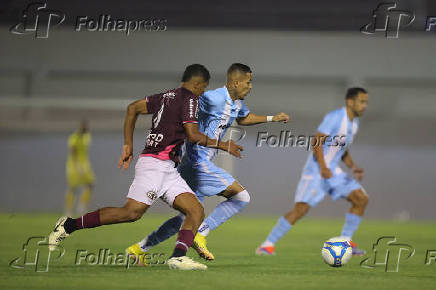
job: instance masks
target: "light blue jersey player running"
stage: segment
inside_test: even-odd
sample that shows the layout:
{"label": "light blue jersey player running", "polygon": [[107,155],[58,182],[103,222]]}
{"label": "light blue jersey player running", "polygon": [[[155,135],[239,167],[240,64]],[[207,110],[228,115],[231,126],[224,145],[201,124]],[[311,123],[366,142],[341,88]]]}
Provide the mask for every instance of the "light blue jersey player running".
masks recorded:
{"label": "light blue jersey player running", "polygon": [[[212,160],[217,150],[186,142],[186,152],[178,169],[181,175],[203,203],[205,196],[219,195],[228,198],[218,205],[215,209],[202,223],[194,240],[193,246],[202,258],[209,260],[214,260],[213,254],[209,252],[206,246],[206,237],[210,231],[216,228],[244,208],[250,202],[250,194],[229,173],[214,164]],[[251,81],[252,73],[250,68],[243,64],[233,63],[228,70],[226,86],[204,93],[199,100],[198,122],[199,130],[212,139],[222,138],[235,119],[239,125],[250,125],[268,122],[288,122],[289,116],[284,113],[279,113],[274,116],[262,116],[251,113],[244,103],[244,99],[251,89]],[[170,237],[177,232],[183,220],[183,216],[179,215],[168,220],[156,230],[140,242],[128,247],[127,252],[134,255],[144,254],[154,246]]]}
{"label": "light blue jersey player running", "polygon": [[[340,198],[344,198],[351,202],[351,207],[345,218],[345,224],[342,230],[341,236],[350,241],[353,248],[353,255],[364,255],[365,251],[357,249],[357,245],[351,241],[353,233],[357,230],[366,207],[368,200],[368,196],[358,181],[363,178],[363,170],[355,165],[348,150],[358,129],[359,123],[358,117],[362,115],[367,108],[368,96],[366,91],[361,88],[349,88],[346,95],[346,106],[333,111],[327,114],[318,128],[316,136],[312,143],[313,151],[309,156],[305,165],[296,191],[294,208],[289,212],[280,218],[263,244],[255,250],[257,255],[275,255],[275,245],[292,227],[295,223],[307,213],[310,208],[315,206],[328,194],[335,201]],[[356,179],[343,172],[339,165],[341,160],[351,169]]]}

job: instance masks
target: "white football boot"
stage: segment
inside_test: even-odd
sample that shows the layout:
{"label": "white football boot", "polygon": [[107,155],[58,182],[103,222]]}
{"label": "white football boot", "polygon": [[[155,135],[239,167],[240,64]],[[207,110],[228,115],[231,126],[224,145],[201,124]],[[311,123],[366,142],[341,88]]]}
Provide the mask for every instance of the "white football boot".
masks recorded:
{"label": "white football boot", "polygon": [[206,270],[207,266],[203,264],[196,262],[190,258],[186,256],[181,256],[183,257],[173,257],[168,260],[167,263],[170,269],[185,270]]}
{"label": "white football boot", "polygon": [[66,216],[61,216],[63,217],[59,218],[55,226],[54,230],[50,233],[49,238],[49,251],[53,251],[57,248],[55,247],[61,243],[65,238],[69,236],[64,227],[64,224],[68,217]]}

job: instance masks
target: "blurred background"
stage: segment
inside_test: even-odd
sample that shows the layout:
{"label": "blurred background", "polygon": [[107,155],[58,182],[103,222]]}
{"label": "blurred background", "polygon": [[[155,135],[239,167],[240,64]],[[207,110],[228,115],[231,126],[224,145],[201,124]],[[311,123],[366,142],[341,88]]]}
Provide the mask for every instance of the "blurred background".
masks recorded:
{"label": "blurred background", "polygon": [[[362,185],[371,197],[366,216],[373,219],[391,219],[405,221],[412,219],[436,219],[435,167],[436,161],[436,31],[425,32],[428,17],[436,15],[436,1],[396,1],[396,9],[415,16],[414,21],[406,27],[400,18],[399,38],[386,38],[384,31],[369,35],[359,32],[361,28],[374,20],[373,12],[382,1],[224,1],[207,3],[203,1],[182,2],[178,1],[47,1],[47,8],[65,14],[65,22],[50,27],[48,38],[35,38],[35,33],[11,34],[10,28],[23,21],[23,12],[31,1],[12,1],[2,0],[0,12],[0,149],[3,162],[0,177],[0,210],[7,212],[59,212],[63,210],[66,187],[65,169],[68,136],[77,129],[82,118],[88,119],[92,135],[90,157],[96,176],[95,192],[90,207],[115,206],[123,203],[134,174],[133,166],[125,173],[116,167],[123,143],[122,128],[126,105],[133,100],[179,86],[182,72],[190,63],[200,63],[208,67],[212,75],[209,89],[224,86],[226,69],[233,61],[248,64],[254,72],[253,89],[245,101],[253,113],[274,114],[281,111],[290,113],[292,121],[287,124],[267,124],[247,128],[247,136],[239,142],[245,147],[243,160],[236,160],[228,156],[219,156],[216,162],[231,172],[251,193],[252,201],[243,214],[283,214],[293,203],[295,190],[308,152],[303,148],[256,148],[256,135],[263,130],[277,135],[281,130],[290,130],[295,134],[313,134],[326,113],[343,105],[346,87],[361,86],[369,91],[369,108],[361,120],[360,130],[351,148],[354,161],[367,172]],[[166,19],[166,29],[159,31],[137,31],[127,35],[122,32],[92,31],[75,31],[77,17],[84,16],[95,19],[104,14],[116,19]],[[348,208],[346,201],[332,202],[328,197],[310,213],[314,216],[342,217]],[[135,157],[142,150],[147,132],[151,125],[151,117],[141,117],[137,123],[135,138]],[[169,212],[169,208],[160,201],[152,212]],[[213,198],[206,201],[207,210],[211,209],[219,199]]]}

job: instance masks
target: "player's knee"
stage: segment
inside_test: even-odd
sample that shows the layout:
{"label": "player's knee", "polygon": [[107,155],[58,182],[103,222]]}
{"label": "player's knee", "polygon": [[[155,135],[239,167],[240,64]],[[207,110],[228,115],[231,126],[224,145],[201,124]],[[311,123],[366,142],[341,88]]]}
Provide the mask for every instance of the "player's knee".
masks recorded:
{"label": "player's knee", "polygon": [[192,206],[187,210],[186,215],[187,216],[197,221],[203,222],[202,221],[204,220],[205,216],[204,210],[202,205],[199,203]]}
{"label": "player's knee", "polygon": [[355,207],[364,208],[367,206],[369,200],[367,194],[361,190],[354,192],[354,196],[353,197],[352,202]]}
{"label": "player's knee", "polygon": [[297,217],[300,218],[306,215],[309,210],[310,207],[309,206],[307,203],[297,203],[294,208],[294,210],[296,214]]}
{"label": "player's knee", "polygon": [[233,196],[232,199],[237,200],[244,202],[248,204],[250,202],[250,198],[251,199],[249,194],[247,190],[244,190],[240,192]]}
{"label": "player's knee", "polygon": [[127,214],[127,220],[131,222],[137,221],[138,220],[142,217],[143,213],[142,211],[136,210],[130,210]]}
{"label": "player's knee", "polygon": [[361,197],[361,207],[365,208],[367,205],[369,200],[367,195],[365,194],[364,193]]}

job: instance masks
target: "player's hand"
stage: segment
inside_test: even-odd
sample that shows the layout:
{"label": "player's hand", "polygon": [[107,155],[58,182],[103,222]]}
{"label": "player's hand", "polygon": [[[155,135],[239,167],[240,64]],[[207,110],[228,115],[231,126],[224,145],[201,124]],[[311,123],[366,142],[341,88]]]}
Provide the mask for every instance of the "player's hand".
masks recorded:
{"label": "player's hand", "polygon": [[333,177],[333,175],[330,169],[326,167],[325,168],[321,168],[321,174],[322,178],[328,179],[332,177]]}
{"label": "player's hand", "polygon": [[279,113],[274,116],[273,117],[272,121],[275,122],[281,122],[286,123],[290,120],[290,116],[288,114],[281,112]]}
{"label": "player's hand", "polygon": [[232,155],[239,158],[243,158],[241,156],[241,151],[243,151],[243,147],[237,144],[232,140],[229,140],[225,142],[222,142],[222,149],[228,152]]}
{"label": "player's hand", "polygon": [[122,171],[126,170],[129,166],[133,158],[133,150],[131,145],[123,145],[122,153],[118,163],[118,168],[121,168],[122,166]]}
{"label": "player's hand", "polygon": [[361,181],[363,179],[364,175],[364,170],[361,168],[357,166],[353,166],[351,169],[354,176],[358,181]]}

